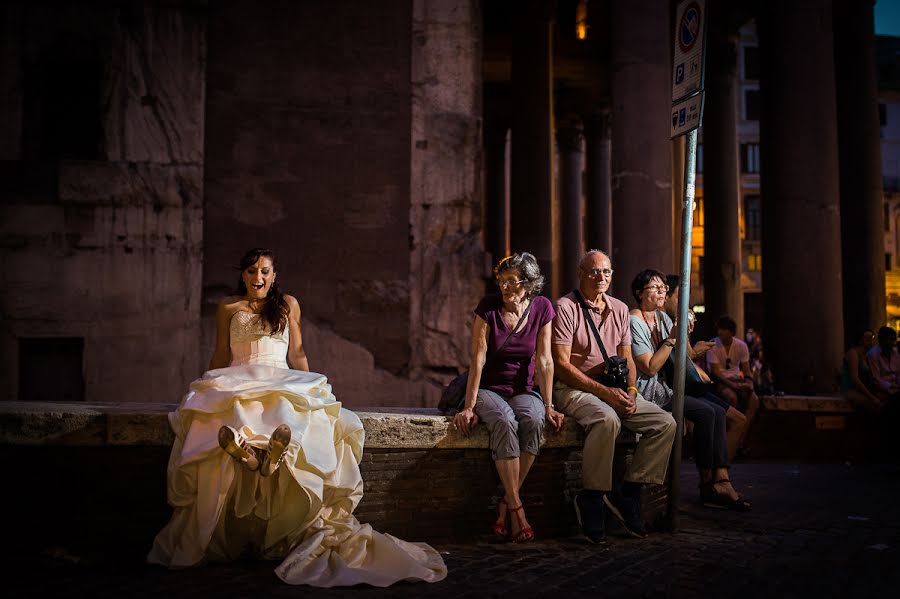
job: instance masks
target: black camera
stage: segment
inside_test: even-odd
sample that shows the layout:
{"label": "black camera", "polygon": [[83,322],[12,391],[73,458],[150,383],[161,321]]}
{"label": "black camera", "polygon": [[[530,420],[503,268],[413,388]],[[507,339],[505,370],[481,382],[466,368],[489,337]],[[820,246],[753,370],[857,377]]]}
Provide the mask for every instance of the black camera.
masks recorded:
{"label": "black camera", "polygon": [[612,388],[618,388],[623,390],[627,390],[628,384],[627,380],[629,371],[627,364],[627,360],[619,356],[610,356],[604,365],[604,372],[597,377],[598,382],[607,387]]}

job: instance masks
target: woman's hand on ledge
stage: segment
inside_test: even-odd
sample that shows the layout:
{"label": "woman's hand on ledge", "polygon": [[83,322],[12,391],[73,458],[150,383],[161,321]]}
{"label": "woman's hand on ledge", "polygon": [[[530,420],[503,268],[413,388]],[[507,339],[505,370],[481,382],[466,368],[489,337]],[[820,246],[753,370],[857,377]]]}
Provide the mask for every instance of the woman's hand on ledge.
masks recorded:
{"label": "woman's hand on ledge", "polygon": [[555,410],[552,405],[546,405],[546,419],[553,427],[557,433],[561,431],[565,417],[565,415]]}
{"label": "woman's hand on ledge", "polygon": [[468,436],[474,427],[478,422],[478,417],[474,412],[473,408],[465,408],[454,416],[452,423],[452,428],[461,431],[463,435]]}

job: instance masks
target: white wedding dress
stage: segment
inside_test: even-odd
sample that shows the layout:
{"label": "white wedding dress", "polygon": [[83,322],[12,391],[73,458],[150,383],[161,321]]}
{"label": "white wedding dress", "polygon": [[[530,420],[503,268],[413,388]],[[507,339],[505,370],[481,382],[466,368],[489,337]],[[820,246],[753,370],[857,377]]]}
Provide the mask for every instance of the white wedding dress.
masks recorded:
{"label": "white wedding dress", "polygon": [[[406,542],[360,523],[352,513],[364,494],[359,467],[365,436],[359,417],[340,406],[323,375],[289,369],[286,360],[289,332],[269,336],[256,315],[241,311],[234,315],[230,324],[231,366],[209,371],[193,382],[177,410],[168,416],[176,436],[168,464],[167,493],[175,514],[156,538],[147,560],[170,567],[190,567],[207,561],[230,560],[250,551],[269,559],[284,559],[275,572],[286,583],[330,587],[363,583],[384,587],[401,580],[435,582],[444,579],[448,570],[439,554],[427,544]],[[223,424],[236,429],[252,447],[266,448],[271,432],[283,422],[289,425],[293,434],[283,463],[270,478],[246,469],[219,448],[217,434]]]}

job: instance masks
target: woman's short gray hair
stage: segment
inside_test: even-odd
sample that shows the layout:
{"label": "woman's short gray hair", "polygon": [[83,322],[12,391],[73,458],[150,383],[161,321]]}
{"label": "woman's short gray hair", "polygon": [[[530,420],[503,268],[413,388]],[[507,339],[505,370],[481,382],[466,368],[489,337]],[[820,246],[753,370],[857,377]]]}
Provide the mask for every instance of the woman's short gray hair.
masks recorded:
{"label": "woman's short gray hair", "polygon": [[515,253],[501,260],[494,269],[494,273],[495,277],[506,271],[513,270],[518,271],[520,277],[523,281],[523,286],[526,291],[526,296],[530,298],[539,294],[543,287],[545,280],[541,272],[535,257],[526,251],[521,253]]}

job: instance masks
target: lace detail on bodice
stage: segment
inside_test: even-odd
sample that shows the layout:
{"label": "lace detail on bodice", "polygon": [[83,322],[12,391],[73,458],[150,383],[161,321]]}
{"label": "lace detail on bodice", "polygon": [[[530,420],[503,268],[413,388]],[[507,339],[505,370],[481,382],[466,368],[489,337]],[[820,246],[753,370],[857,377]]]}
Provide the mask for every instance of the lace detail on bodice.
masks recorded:
{"label": "lace detail on bodice", "polygon": [[248,364],[258,364],[288,369],[288,365],[286,360],[289,342],[289,333],[287,325],[281,333],[274,335],[268,334],[268,327],[261,323],[260,315],[241,310],[235,313],[232,317],[230,325],[230,346],[232,355],[231,366],[238,366]]}

